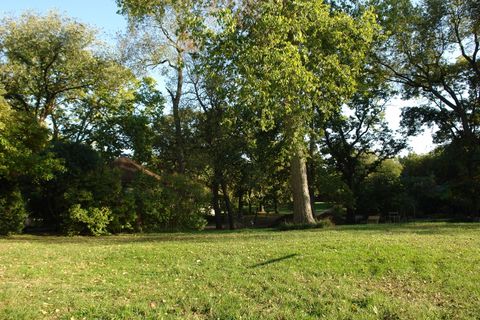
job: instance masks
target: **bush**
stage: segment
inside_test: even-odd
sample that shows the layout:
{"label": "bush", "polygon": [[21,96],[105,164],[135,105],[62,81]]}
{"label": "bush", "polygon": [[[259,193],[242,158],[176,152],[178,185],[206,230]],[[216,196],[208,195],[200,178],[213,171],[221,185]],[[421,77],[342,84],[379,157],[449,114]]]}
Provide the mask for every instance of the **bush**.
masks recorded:
{"label": "bush", "polygon": [[115,202],[111,204],[110,208],[112,211],[112,220],[108,227],[109,231],[113,233],[128,232],[138,231],[135,193],[134,193],[132,188],[124,188],[120,194]]}
{"label": "bush", "polygon": [[91,235],[98,236],[103,234],[107,234],[107,227],[112,219],[112,214],[110,209],[106,207],[99,208],[91,207],[84,210],[78,203],[70,208],[68,212],[70,221],[68,233],[73,234],[86,233]]}
{"label": "bush", "polygon": [[27,216],[27,210],[26,212],[24,201],[20,192],[17,190],[6,194],[0,195],[0,235],[8,235],[14,233],[20,233],[23,229],[25,220]]}
{"label": "bush", "polygon": [[78,204],[82,210],[92,211],[84,208],[109,208],[111,217],[118,214],[112,224],[112,228],[115,232],[132,231],[136,218],[131,201],[125,199],[122,188],[120,174],[117,170],[109,167],[101,157],[99,153],[87,145],[63,142],[57,142],[51,147],[57,158],[63,159],[65,171],[57,174],[51,181],[43,182],[29,192],[29,204],[35,218],[41,219],[47,227],[54,231],[69,233],[90,232],[79,227],[78,221],[71,220],[71,209]]}
{"label": "bush", "polygon": [[206,226],[206,221],[203,216],[209,205],[209,201],[208,194],[202,185],[182,175],[165,175],[160,182],[150,176],[138,175],[132,186],[135,194],[136,202],[136,210],[138,217],[139,228],[144,231],[150,231],[192,229],[202,229]]}
{"label": "bush", "polygon": [[168,185],[168,187],[164,189],[163,196],[164,202],[171,214],[171,220],[170,224],[173,228],[182,229],[192,229],[201,230],[206,226],[207,222],[204,217],[204,213],[210,205],[210,200],[208,192],[203,185],[183,175],[172,175],[163,177]]}

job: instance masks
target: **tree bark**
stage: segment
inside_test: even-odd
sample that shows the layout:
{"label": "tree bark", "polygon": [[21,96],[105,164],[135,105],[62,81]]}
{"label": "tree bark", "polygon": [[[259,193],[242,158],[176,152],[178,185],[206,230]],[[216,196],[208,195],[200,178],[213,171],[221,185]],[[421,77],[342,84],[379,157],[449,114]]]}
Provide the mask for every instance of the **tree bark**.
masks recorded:
{"label": "tree bark", "polygon": [[219,204],[219,185],[215,180],[212,184],[212,206],[214,210],[215,218],[216,229],[219,230],[223,229],[222,219],[221,214],[221,210]]}
{"label": "tree bark", "polygon": [[178,64],[176,68],[177,74],[177,81],[175,95],[171,91],[170,93],[172,101],[172,111],[174,123],[175,130],[175,134],[177,169],[178,173],[185,174],[185,160],[183,138],[181,124],[180,114],[179,112],[181,99],[183,88],[183,61],[181,56],[182,52],[179,52],[177,62]]}
{"label": "tree bark", "polygon": [[248,196],[248,211],[249,215],[252,215],[252,191],[253,190],[249,189]]}
{"label": "tree bark", "polygon": [[292,157],[291,162],[291,184],[293,196],[293,206],[294,224],[314,224],[315,222],[312,212],[307,178],[306,161],[301,151],[297,150]]}
{"label": "tree bark", "polygon": [[279,214],[278,207],[278,201],[277,194],[275,193],[273,198],[274,212],[275,214]]}
{"label": "tree bark", "polygon": [[354,224],[356,223],[355,218],[355,212],[354,208],[349,207],[347,208],[346,217],[346,223],[349,224]]}
{"label": "tree bark", "polygon": [[315,142],[313,138],[313,137],[310,138],[309,155],[309,160],[307,166],[307,172],[308,186],[311,206],[312,214],[315,215],[315,165],[314,160]]}
{"label": "tree bark", "polygon": [[231,204],[230,198],[228,194],[228,190],[226,182],[222,178],[222,182],[221,184],[223,196],[227,213],[230,231],[235,229],[234,219],[234,215]]}
{"label": "tree bark", "polygon": [[240,191],[238,197],[238,209],[237,218],[239,222],[243,223],[243,209],[244,203],[243,199],[244,193],[243,191]]}

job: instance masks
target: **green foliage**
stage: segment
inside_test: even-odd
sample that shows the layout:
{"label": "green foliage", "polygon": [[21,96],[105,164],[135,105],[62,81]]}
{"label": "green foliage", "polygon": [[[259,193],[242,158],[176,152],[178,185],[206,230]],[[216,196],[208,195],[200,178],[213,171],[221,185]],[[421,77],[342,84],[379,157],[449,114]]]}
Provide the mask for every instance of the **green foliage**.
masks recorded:
{"label": "green foliage", "polygon": [[25,220],[27,216],[27,212],[25,206],[24,200],[21,194],[18,190],[11,191],[7,193],[4,192],[3,188],[1,188],[0,197],[0,235],[8,235],[14,233],[20,233],[23,229]]}
{"label": "green foliage", "polygon": [[[99,153],[86,145],[74,143],[62,143],[58,142],[53,145],[51,150],[57,158],[63,159],[65,171],[61,173],[57,173],[54,179],[42,183],[28,191],[30,200],[29,206],[34,217],[42,219],[46,225],[55,230],[69,231],[71,222],[69,209],[78,204],[83,208],[99,208],[108,207],[115,213],[117,207],[123,204],[121,200],[122,188],[119,173],[105,164]],[[117,230],[122,228],[119,224],[132,225],[132,221],[122,214],[123,218],[117,217]]]}
{"label": "green foliage", "polygon": [[19,179],[24,178],[31,180],[35,182],[52,179],[55,172],[62,170],[61,160],[55,159],[54,155],[46,150],[48,143],[48,130],[42,126],[34,119],[23,113],[13,109],[3,98],[4,91],[0,85],[0,180],[11,183],[18,182]]}
{"label": "green foliage", "polygon": [[96,145],[96,149],[100,150],[105,157],[112,160],[119,156],[127,150],[132,153],[132,160],[142,163],[152,161],[153,153],[153,144],[163,132],[159,132],[156,124],[162,120],[165,100],[163,96],[156,88],[156,82],[151,78],[145,77],[136,86],[133,98],[123,102],[121,108],[99,121],[96,129],[86,141]]}
{"label": "green foliage", "polygon": [[318,189],[318,193],[321,198],[332,203],[336,203],[344,207],[350,208],[355,207],[356,199],[355,201],[355,196],[352,191],[349,187],[342,179],[341,175],[330,169],[325,169],[321,168],[317,171],[316,182],[316,186]]}
{"label": "green foliage", "polygon": [[404,196],[404,187],[401,181],[400,177],[403,167],[396,159],[389,159],[382,162],[378,169],[367,177],[362,185],[358,194],[357,207],[358,212],[367,215],[377,214],[381,215],[385,215],[389,212],[401,212],[407,204],[403,204]]}
{"label": "green foliage", "polygon": [[166,177],[165,182],[168,186],[165,190],[164,198],[171,212],[175,214],[174,226],[182,228],[202,229],[205,227],[206,223],[204,216],[210,205],[210,199],[204,186],[193,180],[183,175],[171,175]]}
{"label": "green foliage", "polygon": [[203,229],[206,224],[204,216],[209,206],[209,200],[207,192],[204,187],[198,183],[182,175],[173,174],[175,175],[164,175],[160,182],[148,176],[139,175],[132,186],[133,192],[135,193],[137,214],[141,225],[139,226],[145,231],[154,231],[174,229]]}
{"label": "green foliage", "polygon": [[[480,72],[478,59],[480,51],[479,38],[480,34],[478,8],[478,1],[432,0],[414,2],[402,1],[398,3],[385,1],[388,5],[383,7],[392,13],[387,15],[396,22],[389,24],[391,36],[381,54],[382,63],[390,78],[401,84],[404,98],[422,98],[420,102],[402,110],[402,125],[409,134],[419,134],[427,125],[434,128],[434,142],[448,144],[443,155],[448,155],[447,149],[456,149],[458,154],[451,158],[460,171],[447,183],[458,196],[452,197],[453,202],[464,202],[461,206],[478,215],[480,212],[478,179],[480,135],[479,107],[480,103]],[[395,18],[394,13],[400,9],[407,13]]]}
{"label": "green foliage", "polygon": [[76,234],[89,234],[94,236],[98,236],[103,234],[107,234],[107,227],[112,219],[112,213],[110,209],[106,207],[99,208],[91,207],[83,209],[80,204],[76,204],[68,210],[68,220],[70,220],[70,224],[68,222],[67,233],[71,235]]}
{"label": "green foliage", "polygon": [[112,58],[101,52],[103,50],[100,44],[95,38],[95,33],[85,25],[52,12],[44,16],[26,13],[18,18],[4,18],[0,24],[0,53],[2,57],[0,68],[3,77],[2,82],[5,87],[7,101],[16,109],[27,115],[31,119],[36,119],[41,125],[50,127],[55,139],[64,138],[74,141],[84,141],[91,132],[94,124],[119,108],[124,99],[134,98],[131,88],[135,86],[135,80],[131,72],[120,65]]}
{"label": "green foliage", "polygon": [[457,218],[478,218],[478,194],[480,189],[479,168],[475,168],[471,176],[468,166],[472,153],[463,145],[462,141],[455,141],[450,144],[439,148],[425,155],[410,155],[402,159],[404,170],[402,174],[402,182],[411,201],[411,205],[415,207],[419,214]]}
{"label": "green foliage", "polygon": [[0,234],[16,233],[22,231],[27,212],[21,189],[53,178],[54,174],[63,170],[61,160],[55,157],[53,153],[46,151],[48,139],[47,130],[29,117],[22,113],[12,109],[3,98],[3,91],[0,85]]}
{"label": "green foliage", "polygon": [[145,175],[138,175],[133,183],[131,187],[131,192],[134,193],[136,209],[136,213],[138,216],[138,223],[137,228],[142,231],[155,231],[168,229],[168,223],[171,219],[172,212],[169,210],[164,202],[163,193],[163,185],[157,180]]}
{"label": "green foliage", "polygon": [[244,106],[253,110],[257,117],[257,123],[263,130],[271,128],[276,123],[282,122],[287,138],[295,143],[301,142],[316,107],[320,112],[328,114],[330,110],[339,108],[342,102],[354,92],[356,86],[355,79],[376,31],[376,26],[373,13],[367,11],[360,19],[354,19],[349,15],[339,12],[331,12],[328,7],[320,1],[283,2],[279,1],[264,1],[254,4],[248,3],[241,7],[234,17],[236,22],[233,36],[235,48],[230,58],[234,63],[240,76],[236,84],[240,89],[240,98]]}
{"label": "green foliage", "polygon": [[[402,122],[411,134],[420,132],[425,124],[436,125],[435,141],[448,142],[454,139],[475,139],[478,145],[478,129],[480,125],[478,114],[480,74],[478,56],[480,48],[478,43],[479,29],[478,7],[472,0],[464,1],[403,1],[396,3],[384,2],[390,4],[389,8],[392,12],[386,14],[396,22],[388,25],[392,37],[382,52],[382,62],[394,80],[403,85],[403,92],[406,97],[424,97],[427,102],[404,109]],[[401,10],[406,13],[393,18],[397,10]]]}
{"label": "green foliage", "polygon": [[117,233],[139,231],[138,226],[138,220],[136,202],[135,195],[132,189],[127,187],[122,189],[119,195],[115,200],[115,202],[111,203],[109,208],[112,210],[111,221],[108,226],[108,230],[113,233]]}

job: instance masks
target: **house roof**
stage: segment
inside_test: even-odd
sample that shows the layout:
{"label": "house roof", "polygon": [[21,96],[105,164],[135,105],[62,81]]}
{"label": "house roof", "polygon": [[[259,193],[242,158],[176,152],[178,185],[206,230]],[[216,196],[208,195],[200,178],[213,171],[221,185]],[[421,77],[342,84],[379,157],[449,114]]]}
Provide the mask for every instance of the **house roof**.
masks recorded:
{"label": "house roof", "polygon": [[132,181],[137,173],[140,172],[156,179],[157,180],[161,180],[161,177],[157,174],[145,168],[145,167],[129,158],[125,157],[119,157],[113,161],[113,166],[120,169],[122,172],[122,180],[128,182]]}

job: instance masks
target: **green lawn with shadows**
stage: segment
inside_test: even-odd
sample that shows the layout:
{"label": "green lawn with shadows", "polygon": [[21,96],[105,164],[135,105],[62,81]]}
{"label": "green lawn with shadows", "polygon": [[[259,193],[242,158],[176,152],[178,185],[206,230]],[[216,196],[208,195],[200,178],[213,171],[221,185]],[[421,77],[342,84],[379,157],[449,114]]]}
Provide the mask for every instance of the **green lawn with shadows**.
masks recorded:
{"label": "green lawn with shadows", "polygon": [[415,224],[350,226],[298,231],[250,230],[239,231],[107,236],[98,238],[39,236],[23,235],[0,239],[0,319],[324,319],[480,319],[480,224],[421,223]]}

